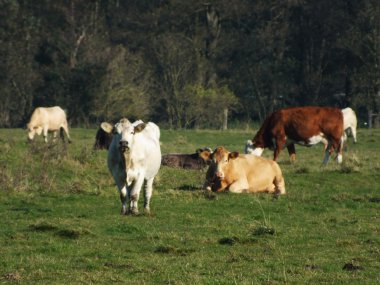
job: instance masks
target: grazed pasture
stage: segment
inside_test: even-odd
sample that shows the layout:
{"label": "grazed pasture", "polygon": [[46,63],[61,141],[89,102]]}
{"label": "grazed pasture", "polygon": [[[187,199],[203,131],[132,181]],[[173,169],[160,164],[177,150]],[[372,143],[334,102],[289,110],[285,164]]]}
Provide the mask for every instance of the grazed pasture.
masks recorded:
{"label": "grazed pasture", "polygon": [[[0,284],[7,284],[380,284],[380,130],[358,130],[358,145],[349,142],[342,167],[331,161],[326,168],[321,167],[323,156],[323,145],[310,148],[297,147],[298,160],[294,165],[290,164],[286,151],[282,152],[279,161],[285,176],[288,194],[274,201],[270,195],[204,193],[200,188],[206,172],[162,168],[153,194],[150,216],[125,217],[119,216],[120,204],[116,188],[106,166],[106,151],[92,152],[96,129],[72,129],[71,134],[73,143],[66,146],[62,144],[27,144],[25,131],[18,129],[1,129],[0,137]],[[253,131],[174,131],[162,130],[162,152],[192,152],[199,147],[224,145],[231,150],[242,150],[245,140],[253,136]],[[272,157],[271,151],[264,151],[265,156]]]}

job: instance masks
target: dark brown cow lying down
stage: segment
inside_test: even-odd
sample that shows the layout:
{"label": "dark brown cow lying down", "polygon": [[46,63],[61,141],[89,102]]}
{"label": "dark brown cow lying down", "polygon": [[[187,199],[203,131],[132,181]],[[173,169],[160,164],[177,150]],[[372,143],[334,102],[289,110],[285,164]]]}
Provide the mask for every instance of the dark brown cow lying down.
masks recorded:
{"label": "dark brown cow lying down", "polygon": [[286,108],[275,112],[269,115],[265,120],[261,127],[252,140],[247,142],[246,148],[245,152],[254,154],[260,156],[265,148],[274,149],[274,161],[278,159],[281,150],[286,146],[288,150],[291,160],[295,160],[295,144],[306,146],[311,146],[324,141],[328,142],[323,163],[327,163],[332,152],[336,151],[338,163],[342,163],[343,136],[344,132],[342,111],[338,108],[309,106],[309,107]]}
{"label": "dark brown cow lying down", "polygon": [[207,164],[205,160],[200,157],[200,155],[203,151],[207,150],[207,151],[211,152],[211,149],[207,148],[202,148],[204,149],[199,149],[195,152],[197,153],[189,154],[167,154],[162,156],[161,165],[166,165],[164,166],[172,167],[188,169],[203,169]]}
{"label": "dark brown cow lying down", "polygon": [[110,124],[106,122],[103,122],[100,126],[96,134],[96,136],[94,146],[94,150],[99,150],[104,149],[108,150],[113,138],[113,136],[112,132],[108,132],[108,131],[113,129],[113,125]]}

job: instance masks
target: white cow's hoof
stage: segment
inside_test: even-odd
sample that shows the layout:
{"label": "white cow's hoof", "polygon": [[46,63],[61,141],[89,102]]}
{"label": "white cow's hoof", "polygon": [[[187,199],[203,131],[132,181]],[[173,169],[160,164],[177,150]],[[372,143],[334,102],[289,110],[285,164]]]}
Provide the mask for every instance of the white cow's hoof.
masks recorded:
{"label": "white cow's hoof", "polygon": [[144,208],[144,212],[146,215],[150,215],[151,214],[150,209],[151,208]]}
{"label": "white cow's hoof", "polygon": [[130,215],[138,215],[139,213],[138,209],[136,208],[131,208],[129,212]]}

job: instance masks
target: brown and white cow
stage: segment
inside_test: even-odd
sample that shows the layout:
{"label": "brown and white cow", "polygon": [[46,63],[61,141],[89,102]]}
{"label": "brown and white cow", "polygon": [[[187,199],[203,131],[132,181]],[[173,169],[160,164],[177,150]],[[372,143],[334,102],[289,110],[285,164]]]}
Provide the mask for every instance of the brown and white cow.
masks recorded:
{"label": "brown and white cow", "polygon": [[[343,134],[344,141],[348,141],[348,137],[350,134],[353,138],[355,144],[357,141],[357,119],[355,111],[349,107],[348,107],[341,110],[343,115],[343,120],[344,136]],[[323,145],[324,143],[325,149],[328,147],[328,141],[326,140],[322,140]]]}
{"label": "brown and white cow", "polygon": [[285,194],[285,182],[280,167],[275,161],[249,154],[242,155],[237,152],[230,152],[223,147],[217,147],[213,153],[210,153],[203,152],[204,157],[210,161],[210,165],[207,171],[206,176],[205,188],[216,192],[220,192],[227,189],[231,192],[235,193],[250,192],[248,193],[266,192],[275,194],[277,196],[281,194]]}
{"label": "brown and white cow", "polygon": [[[57,106],[53,107],[37,107],[34,111],[28,124],[27,123],[28,134],[28,138],[31,142],[34,138],[35,134],[39,135],[43,132],[45,142],[47,142],[47,138],[48,132],[52,132],[55,139],[58,131],[63,129],[67,136],[69,142],[71,142],[68,129],[68,125],[66,117],[64,110]],[[62,140],[64,138],[62,132],[61,133]]]}
{"label": "brown and white cow", "polygon": [[326,165],[332,152],[336,151],[338,163],[342,163],[343,135],[343,117],[342,112],[339,108],[307,106],[309,107],[299,107],[282,109],[272,113],[267,117],[261,127],[252,140],[247,142],[245,152],[254,154],[260,156],[265,148],[274,149],[274,160],[277,160],[282,149],[286,146],[288,150],[291,160],[295,160],[295,144],[306,146],[312,146],[327,139],[328,145],[325,151],[325,156],[322,164]]}

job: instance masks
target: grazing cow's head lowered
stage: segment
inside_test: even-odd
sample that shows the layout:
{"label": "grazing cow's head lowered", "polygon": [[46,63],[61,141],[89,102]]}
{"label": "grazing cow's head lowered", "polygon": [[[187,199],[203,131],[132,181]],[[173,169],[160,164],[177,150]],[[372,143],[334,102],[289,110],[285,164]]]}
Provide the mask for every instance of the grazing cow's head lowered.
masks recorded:
{"label": "grazing cow's head lowered", "polygon": [[63,141],[64,137],[63,133],[66,133],[67,138],[69,143],[71,142],[69,134],[68,125],[65,111],[58,106],[54,107],[37,107],[33,112],[31,116],[30,120],[27,125],[28,136],[28,140],[31,141],[33,140],[36,134],[39,135],[43,134],[45,143],[48,141],[48,133],[53,133],[53,140],[55,140],[59,132]]}
{"label": "grazing cow's head lowered", "polygon": [[257,155],[261,155],[265,147],[274,150],[273,158],[276,162],[281,151],[285,146],[288,150],[291,161],[295,161],[295,144],[306,146],[311,146],[324,141],[328,146],[325,151],[325,156],[322,164],[327,164],[329,158],[334,150],[337,154],[337,159],[340,164],[342,161],[343,137],[343,117],[342,112],[339,108],[309,106],[304,107],[298,107],[281,109],[270,114],[265,120],[250,143],[248,140],[245,148],[245,152]]}

